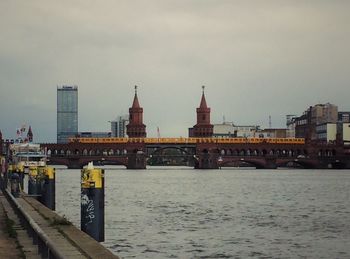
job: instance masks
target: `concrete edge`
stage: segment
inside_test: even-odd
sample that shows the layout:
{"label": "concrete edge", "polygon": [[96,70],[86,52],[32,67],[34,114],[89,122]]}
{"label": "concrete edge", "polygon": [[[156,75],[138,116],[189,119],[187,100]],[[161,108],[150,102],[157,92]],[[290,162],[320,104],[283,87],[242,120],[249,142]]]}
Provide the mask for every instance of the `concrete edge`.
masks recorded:
{"label": "concrete edge", "polygon": [[[62,235],[66,238],[85,255],[89,258],[96,258],[100,259],[102,257],[108,259],[119,259],[118,255],[115,255],[109,250],[101,244],[79,229],[73,225],[57,224],[55,227],[59,230]],[[36,211],[46,219],[51,222],[51,223],[55,221],[62,222],[66,222],[66,219],[50,209],[45,206],[35,199],[24,195],[23,197]]]}

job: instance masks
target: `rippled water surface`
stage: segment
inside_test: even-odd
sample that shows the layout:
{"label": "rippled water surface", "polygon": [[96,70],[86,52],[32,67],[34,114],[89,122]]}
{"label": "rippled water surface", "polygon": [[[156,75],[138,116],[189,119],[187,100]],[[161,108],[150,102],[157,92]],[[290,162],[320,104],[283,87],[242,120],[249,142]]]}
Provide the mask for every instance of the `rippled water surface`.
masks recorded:
{"label": "rippled water surface", "polygon": [[[199,170],[168,168],[159,168],[132,171],[119,168],[105,169],[106,197],[105,226],[106,240],[103,244],[122,258],[299,258],[350,258],[350,170],[333,170],[239,170],[235,169],[223,170]],[[64,215],[80,228],[80,170],[70,170],[58,169],[56,179],[57,212]]]}

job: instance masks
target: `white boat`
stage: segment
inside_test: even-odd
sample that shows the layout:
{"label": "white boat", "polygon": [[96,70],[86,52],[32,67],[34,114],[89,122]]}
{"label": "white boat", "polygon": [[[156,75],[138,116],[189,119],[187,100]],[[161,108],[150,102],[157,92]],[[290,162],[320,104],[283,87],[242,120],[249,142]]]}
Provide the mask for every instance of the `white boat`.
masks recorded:
{"label": "white boat", "polygon": [[12,164],[17,166],[16,167],[20,170],[24,170],[25,173],[28,173],[29,167],[42,167],[46,166],[47,157],[45,153],[41,148],[39,144],[27,143],[15,143],[10,145],[10,149],[12,157]]}

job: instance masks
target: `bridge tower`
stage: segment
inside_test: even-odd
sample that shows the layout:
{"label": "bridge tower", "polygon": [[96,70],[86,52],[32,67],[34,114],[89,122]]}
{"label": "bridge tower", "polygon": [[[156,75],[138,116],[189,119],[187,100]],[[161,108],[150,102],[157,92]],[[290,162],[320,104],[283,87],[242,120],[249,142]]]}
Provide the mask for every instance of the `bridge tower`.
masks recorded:
{"label": "bridge tower", "polygon": [[[138,100],[137,91],[137,86],[135,86],[135,93],[133,103],[131,108],[129,108],[129,123],[127,126],[127,134],[129,138],[146,138],[146,127],[143,123],[143,109],[140,105]],[[128,160],[127,169],[145,169],[146,165],[145,144],[143,143],[136,143],[128,149]]]}
{"label": "bridge tower", "polygon": [[137,86],[135,86],[135,93],[133,103],[131,108],[129,108],[129,123],[127,126],[127,134],[129,138],[145,138],[146,136],[146,127],[143,123],[143,109],[140,105],[138,100],[137,91]]}
{"label": "bridge tower", "polygon": [[194,137],[212,137],[213,135],[213,126],[210,122],[210,110],[211,110],[207,105],[204,91],[205,87],[206,86],[202,86],[202,95],[200,104],[199,108],[196,109],[197,117],[197,123],[193,128],[193,134],[190,134]]}

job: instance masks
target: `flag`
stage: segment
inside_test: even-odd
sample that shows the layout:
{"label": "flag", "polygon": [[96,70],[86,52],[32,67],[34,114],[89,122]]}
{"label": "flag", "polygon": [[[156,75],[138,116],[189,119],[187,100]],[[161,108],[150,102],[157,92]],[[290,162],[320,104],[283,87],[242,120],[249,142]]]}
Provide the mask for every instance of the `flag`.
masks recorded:
{"label": "flag", "polygon": [[20,131],[23,132],[25,132],[26,128],[26,125],[24,124],[22,124]]}

